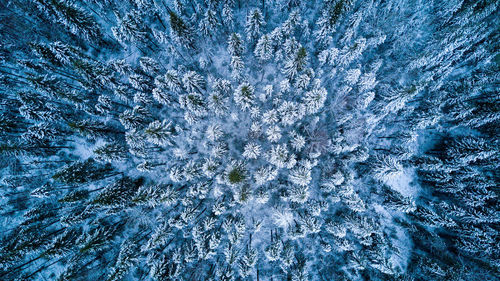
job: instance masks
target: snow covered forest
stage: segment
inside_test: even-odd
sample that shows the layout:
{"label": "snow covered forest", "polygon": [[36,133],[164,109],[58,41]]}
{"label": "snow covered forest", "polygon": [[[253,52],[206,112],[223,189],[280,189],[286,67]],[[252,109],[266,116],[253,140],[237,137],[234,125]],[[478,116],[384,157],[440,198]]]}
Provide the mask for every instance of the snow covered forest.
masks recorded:
{"label": "snow covered forest", "polygon": [[120,280],[163,281],[171,280],[221,281],[353,281],[500,280],[500,28],[500,1],[493,0],[0,0],[0,281]]}

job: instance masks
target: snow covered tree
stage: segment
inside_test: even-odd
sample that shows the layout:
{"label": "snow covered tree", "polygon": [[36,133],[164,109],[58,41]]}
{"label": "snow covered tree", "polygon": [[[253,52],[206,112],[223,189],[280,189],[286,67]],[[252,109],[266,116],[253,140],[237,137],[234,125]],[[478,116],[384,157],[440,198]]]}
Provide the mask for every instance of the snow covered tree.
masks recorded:
{"label": "snow covered tree", "polygon": [[290,172],[289,176],[289,180],[293,183],[297,185],[303,186],[307,186],[310,182],[312,179],[311,174],[311,170],[307,167],[302,166],[295,168]]}
{"label": "snow covered tree", "polygon": [[122,124],[126,129],[139,128],[145,126],[149,114],[145,108],[139,105],[136,105],[132,110],[128,109],[121,113],[119,117],[120,117],[120,121]]}
{"label": "snow covered tree", "polygon": [[229,36],[228,43],[228,51],[231,56],[241,57],[242,56],[244,51],[244,47],[243,42],[240,35],[237,33],[233,33]]}
{"label": "snow covered tree", "polygon": [[254,172],[254,178],[257,185],[262,185],[266,183],[267,182],[274,180],[277,176],[278,173],[277,170],[269,166],[263,166]]}
{"label": "snow covered tree", "polygon": [[104,145],[97,147],[94,151],[95,155],[96,153],[96,158],[99,160],[110,162],[117,161],[122,161],[126,160],[127,156],[127,151],[126,147],[118,143],[108,143]]}
{"label": "snow covered tree", "polygon": [[81,8],[71,1],[55,0],[48,1],[44,0],[36,0],[32,3],[35,4],[39,10],[50,18],[53,22],[62,24],[69,29],[70,32],[76,35],[79,35],[88,40],[97,41],[101,39],[102,34],[98,24],[97,23],[88,12]]}
{"label": "snow covered tree", "polygon": [[219,125],[212,124],[208,126],[206,132],[206,136],[210,141],[214,142],[218,140],[223,136],[223,132]]}
{"label": "snow covered tree", "polygon": [[210,9],[207,9],[202,20],[201,20],[199,24],[199,28],[202,34],[206,36],[212,36],[216,33],[218,25],[219,25],[218,20],[214,11]]}
{"label": "snow covered tree", "polygon": [[194,71],[189,71],[183,75],[182,82],[184,87],[188,92],[192,92],[196,91],[200,93],[204,89],[204,85],[205,83],[201,75],[200,75]]}
{"label": "snow covered tree", "polygon": [[257,159],[261,153],[261,146],[255,143],[247,143],[249,144],[245,145],[243,155],[246,158],[253,159]]}
{"label": "snow covered tree", "polygon": [[126,14],[123,19],[121,19],[119,26],[112,28],[113,34],[117,40],[123,44],[127,44],[129,42],[140,42],[144,43],[147,39],[147,32],[145,23],[143,22],[141,13],[137,10],[133,10]]}
{"label": "snow covered tree", "polygon": [[227,184],[232,185],[241,185],[246,180],[248,176],[247,174],[247,170],[244,163],[240,161],[238,161],[232,160],[226,168],[224,174],[224,179]]}
{"label": "snow covered tree", "polygon": [[136,256],[138,251],[137,246],[131,241],[126,241],[122,243],[118,257],[115,264],[111,269],[111,271],[107,279],[109,281],[119,280],[123,278],[137,260]]}
{"label": "snow covered tree", "polygon": [[269,127],[266,131],[266,133],[267,137],[270,142],[278,142],[281,138],[282,136],[280,127],[276,125]]}
{"label": "snow covered tree", "polygon": [[55,180],[65,183],[83,183],[102,179],[111,174],[113,170],[110,164],[101,165],[91,158],[80,162],[76,162],[66,167],[55,173],[52,177]]}
{"label": "snow covered tree", "polygon": [[261,60],[263,62],[270,60],[272,57],[273,48],[272,47],[272,43],[268,35],[264,34],[258,41],[256,47],[254,51],[255,56]]}
{"label": "snow covered tree", "polygon": [[149,57],[141,57],[139,60],[140,67],[141,67],[144,72],[150,75],[156,75],[160,70],[160,66],[158,62],[154,59]]}
{"label": "snow covered tree", "polygon": [[254,104],[255,100],[254,91],[254,87],[248,83],[244,82],[246,83],[239,85],[235,92],[233,97],[235,101],[243,110],[247,110]]}
{"label": "snow covered tree", "polygon": [[305,106],[306,110],[308,114],[312,114],[316,113],[323,107],[327,97],[327,93],[326,89],[322,88],[318,89],[313,89],[312,91],[306,92],[304,99],[303,97],[303,102]]}
{"label": "snow covered tree", "polygon": [[188,48],[195,48],[194,34],[191,27],[178,15],[174,11],[169,11],[170,20],[170,24],[172,37],[176,39],[180,44]]}
{"label": "snow covered tree", "polygon": [[147,137],[148,141],[156,145],[163,146],[171,144],[170,139],[174,129],[171,123],[165,120],[161,121],[156,120],[149,124],[144,131]]}
{"label": "snow covered tree", "polygon": [[108,185],[92,199],[91,204],[97,206],[107,208],[114,208],[130,204],[131,199],[137,190],[142,181],[138,180],[133,180],[129,178],[121,178]]}
{"label": "snow covered tree", "polygon": [[286,74],[289,79],[294,79],[300,71],[302,71],[305,67],[308,61],[307,52],[305,48],[301,47],[287,59],[285,63],[283,72]]}
{"label": "snow covered tree", "polygon": [[233,27],[234,23],[234,16],[233,11],[232,9],[228,1],[228,3],[225,3],[223,7],[222,14],[223,23],[226,27],[226,28],[230,29]]}
{"label": "snow covered tree", "polygon": [[161,90],[167,90],[172,91],[176,93],[180,93],[182,90],[182,84],[181,79],[179,73],[175,70],[169,69],[164,75],[156,77],[155,80],[155,85]]}
{"label": "snow covered tree", "polygon": [[278,109],[279,114],[281,119],[281,121],[285,126],[289,126],[302,119],[305,113],[304,105],[293,102],[286,101],[282,103]]}
{"label": "snow covered tree", "polygon": [[249,246],[247,246],[247,248],[244,254],[241,259],[240,259],[238,264],[240,276],[244,278],[248,276],[250,276],[257,261],[257,251]]}
{"label": "snow covered tree", "polygon": [[232,77],[236,80],[241,80],[243,77],[243,71],[245,66],[243,61],[242,61],[241,57],[237,56],[233,56],[232,55],[230,64],[232,69]]}
{"label": "snow covered tree", "polygon": [[287,144],[279,144],[272,147],[268,157],[269,157],[269,162],[274,165],[278,168],[282,168],[286,167],[289,169],[294,167],[296,163],[295,155],[289,153],[288,149],[286,145]]}
{"label": "snow covered tree", "polygon": [[261,10],[257,8],[256,8],[250,12],[247,16],[246,18],[245,31],[246,31],[248,40],[249,40],[253,41],[258,39],[262,32],[263,27],[265,23]]}

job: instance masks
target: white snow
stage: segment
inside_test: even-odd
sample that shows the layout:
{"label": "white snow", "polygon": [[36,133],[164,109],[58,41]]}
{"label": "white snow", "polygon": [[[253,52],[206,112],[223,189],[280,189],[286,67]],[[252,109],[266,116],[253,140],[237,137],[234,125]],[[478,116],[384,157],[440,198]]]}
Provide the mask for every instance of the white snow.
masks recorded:
{"label": "white snow", "polygon": [[388,178],[385,183],[394,190],[398,191],[401,194],[406,197],[416,198],[419,193],[419,188],[417,184],[413,182],[414,174],[415,172],[413,168],[411,169],[408,168],[403,170],[404,171]]}

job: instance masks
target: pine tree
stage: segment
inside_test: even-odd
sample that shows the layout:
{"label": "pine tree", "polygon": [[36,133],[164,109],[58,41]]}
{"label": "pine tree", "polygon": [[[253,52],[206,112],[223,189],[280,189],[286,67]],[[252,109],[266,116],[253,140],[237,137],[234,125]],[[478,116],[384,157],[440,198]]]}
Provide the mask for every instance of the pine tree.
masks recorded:
{"label": "pine tree", "polygon": [[345,80],[348,85],[353,85],[357,83],[361,74],[361,73],[360,69],[351,69],[346,72]]}
{"label": "pine tree", "polygon": [[109,281],[121,280],[127,273],[133,265],[137,260],[137,255],[138,251],[137,246],[133,241],[125,241],[121,244],[119,253],[115,264],[112,268],[107,279]]}
{"label": "pine tree", "polygon": [[307,167],[302,166],[300,167],[295,168],[290,172],[289,176],[289,180],[293,183],[300,186],[308,186],[310,182],[312,179],[311,174],[311,170]]}
{"label": "pine tree", "polygon": [[248,176],[247,173],[247,168],[246,168],[244,163],[240,161],[233,160],[226,168],[224,174],[224,179],[226,184],[234,186],[241,185],[246,181]]}
{"label": "pine tree", "polygon": [[150,186],[141,186],[137,191],[132,199],[135,204],[146,205],[151,207],[155,207],[161,204],[165,206],[170,206],[174,204],[178,198],[179,194],[177,190],[176,191],[172,185],[154,185]]}
{"label": "pine tree", "polygon": [[231,30],[234,25],[234,18],[233,11],[229,3],[225,3],[223,7],[222,15],[223,23],[226,27],[227,29]]}
{"label": "pine tree", "polygon": [[[291,185],[289,189],[289,197],[292,202],[299,203],[301,204],[306,202],[309,197],[309,189],[307,186],[301,185]],[[305,183],[303,178],[305,177],[302,173],[299,177],[301,178],[299,182],[301,183]],[[292,177],[292,178],[296,179],[293,177]],[[297,181],[299,180],[294,180]]]}
{"label": "pine tree", "polygon": [[393,157],[384,155],[377,158],[377,161],[374,163],[375,167],[374,166],[375,177],[380,180],[387,180],[401,173],[403,169],[402,165],[395,159]]}
{"label": "pine tree", "polygon": [[247,248],[244,254],[241,259],[240,259],[238,264],[240,276],[244,278],[248,276],[250,276],[257,261],[257,251],[249,246],[247,246]]}
{"label": "pine tree", "polygon": [[114,231],[113,227],[107,226],[99,226],[88,231],[84,233],[78,238],[77,243],[80,247],[80,253],[88,253],[97,252],[106,248],[108,248]]}
{"label": "pine tree", "polygon": [[332,38],[331,37],[332,33],[336,30],[339,20],[345,12],[346,12],[351,8],[352,2],[351,0],[339,0],[337,1],[329,1],[325,2],[325,6],[320,17],[316,23],[319,27],[315,34],[317,42],[323,45],[328,45]]}
{"label": "pine tree", "polygon": [[108,162],[119,161],[125,161],[127,157],[127,151],[126,147],[120,144],[113,142],[112,143],[108,143],[98,147],[93,151],[96,155],[96,159]]}
{"label": "pine tree", "polygon": [[238,104],[243,110],[247,110],[255,103],[254,88],[254,87],[248,83],[246,83],[246,82],[242,84],[238,86],[238,87],[234,93],[234,99],[237,105]]}
{"label": "pine tree", "polygon": [[278,142],[281,138],[282,136],[280,127],[276,125],[269,127],[266,131],[266,133],[267,137],[270,142]]}
{"label": "pine tree", "polygon": [[154,88],[152,92],[153,96],[154,99],[159,103],[165,105],[171,105],[174,103],[175,99],[173,95],[169,92],[168,91],[157,87],[158,88]]}
{"label": "pine tree", "polygon": [[243,42],[240,35],[237,33],[233,33],[229,36],[228,43],[228,51],[231,56],[235,56],[240,57],[242,56],[244,51],[244,47]]}
{"label": "pine tree", "polygon": [[164,75],[156,77],[155,80],[155,84],[159,89],[163,90],[172,91],[176,93],[180,93],[182,90],[182,84],[178,71],[170,69]]}
{"label": "pine tree", "polygon": [[113,27],[112,30],[113,34],[117,40],[121,43],[125,45],[129,42],[139,42],[144,43],[147,39],[147,31],[146,26],[142,19],[143,17],[139,11],[133,10],[125,15],[123,19],[122,18],[118,27]]}
{"label": "pine tree", "polygon": [[285,63],[283,72],[287,75],[289,79],[294,79],[300,71],[302,71],[305,67],[308,61],[306,49],[304,47],[300,47],[297,51],[290,56]]}
{"label": "pine tree", "polygon": [[161,121],[155,120],[147,126],[147,127],[144,131],[147,137],[148,141],[156,145],[163,146],[170,145],[172,144],[170,140],[171,136],[174,132],[174,129],[171,122],[165,120]]}
{"label": "pine tree", "polygon": [[246,31],[248,40],[252,41],[257,40],[260,35],[261,35],[263,27],[265,24],[262,13],[260,9],[256,8],[249,13],[246,18],[245,31]]}
{"label": "pine tree", "polygon": [[232,75],[235,80],[241,80],[243,76],[243,71],[245,66],[240,56],[233,56],[232,55],[230,64],[232,69]]}
{"label": "pine tree", "polygon": [[199,24],[199,28],[202,34],[206,36],[213,36],[217,32],[218,24],[219,26],[218,20],[215,13],[211,8],[207,9],[202,20],[201,20]]}
{"label": "pine tree", "polygon": [[281,121],[285,126],[289,126],[302,119],[305,114],[305,109],[303,105],[302,104],[294,103],[296,102],[284,101],[278,109],[279,115],[280,115]]}
{"label": "pine tree", "polygon": [[267,34],[264,34],[258,41],[256,47],[254,51],[255,56],[263,62],[270,60],[272,57],[273,48],[272,47],[272,43]]}
{"label": "pine tree", "polygon": [[294,29],[300,24],[302,19],[300,14],[299,11],[300,10],[293,10],[289,15],[288,19],[283,23],[282,28],[283,33],[287,36],[293,36]]}
{"label": "pine tree", "polygon": [[195,93],[190,93],[190,94],[179,96],[179,103],[181,107],[187,109],[187,110],[184,116],[187,121],[191,120],[193,122],[206,115],[207,113],[207,107],[206,103],[201,94]]}
{"label": "pine tree", "polygon": [[277,177],[278,171],[269,166],[263,166],[255,171],[254,174],[254,179],[256,184],[260,186],[261,185],[265,184],[265,183],[273,180]]}
{"label": "pine tree", "polygon": [[282,251],[283,245],[282,241],[277,237],[276,236],[269,246],[266,247],[265,251],[265,255],[267,259],[271,261],[275,261],[279,259],[281,251]]}
{"label": "pine tree", "polygon": [[173,11],[169,11],[171,31],[172,37],[176,39],[179,43],[187,48],[195,49],[194,35],[191,28],[186,24],[184,20]]}
{"label": "pine tree", "polygon": [[110,164],[101,165],[91,158],[84,161],[76,162],[66,167],[55,173],[52,177],[53,179],[63,183],[84,183],[99,180],[111,175],[113,170]]}
{"label": "pine tree", "polygon": [[61,234],[55,237],[45,251],[43,256],[52,257],[58,257],[63,256],[71,250],[74,246],[74,241],[80,233],[81,230],[77,229],[68,229]]}
{"label": "pine tree", "polygon": [[360,109],[366,109],[369,105],[374,99],[375,97],[375,93],[373,92],[367,92],[359,96],[357,103]]}
{"label": "pine tree", "polygon": [[295,167],[296,162],[295,155],[291,154],[290,155],[287,147],[286,144],[279,144],[272,147],[268,157],[269,157],[269,162],[274,165],[278,168],[282,168],[287,167],[288,169],[293,168],[294,165]]}
{"label": "pine tree", "polygon": [[259,145],[255,143],[247,143],[249,144],[245,145],[243,155],[246,158],[253,159],[257,159],[261,152],[261,150],[260,145]]}
{"label": "pine tree", "polygon": [[138,105],[131,109],[133,110],[128,109],[121,113],[119,117],[122,124],[126,129],[136,129],[145,126],[146,123],[149,118],[149,114],[145,108]]}
{"label": "pine tree", "polygon": [[306,142],[305,138],[294,131],[292,131],[291,135],[292,139],[291,142],[291,146],[297,151],[301,151],[304,146],[305,146]]}
{"label": "pine tree", "polygon": [[150,57],[142,57],[139,59],[139,63],[142,70],[149,75],[153,76],[157,74],[160,70],[161,68],[158,62],[154,59]]}
{"label": "pine tree", "polygon": [[97,23],[88,13],[70,1],[56,0],[35,0],[34,3],[40,11],[49,17],[54,22],[63,24],[72,33],[76,35],[80,35],[88,40],[97,41],[101,38],[101,31]]}
{"label": "pine tree", "polygon": [[89,120],[80,120],[82,121],[71,122],[67,125],[72,129],[76,131],[82,135],[91,139],[95,139],[101,137],[105,138],[110,135],[118,134],[122,134],[123,132],[108,126],[100,122]]}
{"label": "pine tree", "polygon": [[323,106],[325,102],[327,97],[327,93],[326,89],[322,88],[318,88],[320,89],[313,89],[312,91],[306,92],[304,99],[303,97],[303,102],[305,106],[306,110],[308,114],[314,114],[318,112]]}
{"label": "pine tree", "polygon": [[200,75],[194,71],[190,71],[186,73],[185,73],[182,79],[182,82],[184,87],[188,92],[192,92],[196,91],[200,94],[204,88],[205,83],[201,75]]}
{"label": "pine tree", "polygon": [[104,190],[99,193],[91,202],[97,206],[111,208],[118,208],[131,203],[132,198],[137,190],[142,181],[138,180],[134,180],[125,177],[118,180],[106,186]]}

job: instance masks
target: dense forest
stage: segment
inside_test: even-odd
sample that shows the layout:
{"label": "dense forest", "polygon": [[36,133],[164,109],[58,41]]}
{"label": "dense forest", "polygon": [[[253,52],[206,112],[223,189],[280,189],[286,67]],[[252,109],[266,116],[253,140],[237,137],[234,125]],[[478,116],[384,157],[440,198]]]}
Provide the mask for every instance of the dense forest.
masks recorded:
{"label": "dense forest", "polygon": [[500,276],[500,50],[500,1],[491,0],[0,0],[0,281],[121,280],[209,280],[336,281],[499,280]]}

